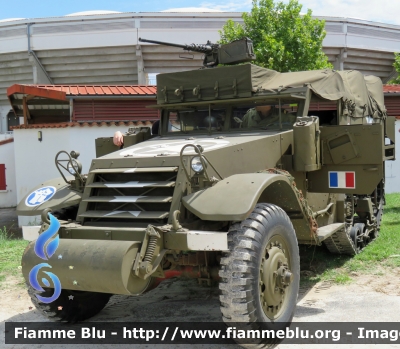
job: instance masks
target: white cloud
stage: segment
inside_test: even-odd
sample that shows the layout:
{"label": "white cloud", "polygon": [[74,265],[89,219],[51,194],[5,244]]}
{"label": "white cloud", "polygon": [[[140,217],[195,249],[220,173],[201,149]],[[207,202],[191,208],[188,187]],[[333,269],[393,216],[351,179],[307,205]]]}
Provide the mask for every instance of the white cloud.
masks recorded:
{"label": "white cloud", "polygon": [[362,19],[375,22],[380,22],[390,24],[400,24],[400,19],[399,15],[400,11],[400,0],[394,0],[390,1],[386,0],[367,0],[369,1],[361,0],[301,0],[299,1],[303,6],[302,12],[306,12],[307,9],[312,9],[313,15],[322,16],[345,17]]}
{"label": "white cloud", "polygon": [[[322,16],[345,17],[362,19],[375,22],[380,22],[390,24],[400,24],[400,0],[315,0],[298,0],[303,5],[302,12],[306,12],[307,9],[312,9],[313,15]],[[200,4],[200,7],[227,12],[233,12],[250,11],[252,6],[252,0],[233,0],[225,2],[218,0],[213,1],[205,1]],[[289,0],[283,0],[285,3]]]}
{"label": "white cloud", "polygon": [[161,11],[162,12],[221,12],[221,10],[213,9],[205,7],[187,7],[183,8],[173,8]]}
{"label": "white cloud", "polygon": [[218,3],[218,1],[216,2],[205,2],[201,3],[201,6],[221,11],[228,12],[237,12],[250,11],[252,3],[252,1],[250,0],[233,0],[233,1]]}

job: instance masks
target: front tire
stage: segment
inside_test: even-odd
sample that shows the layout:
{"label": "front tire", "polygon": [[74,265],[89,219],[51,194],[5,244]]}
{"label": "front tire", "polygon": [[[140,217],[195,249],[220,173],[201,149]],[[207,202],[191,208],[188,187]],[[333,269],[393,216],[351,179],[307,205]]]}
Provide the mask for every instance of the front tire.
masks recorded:
{"label": "front tire", "polygon": [[[31,286],[28,286],[28,292],[35,307],[44,315],[53,321],[57,321],[76,322],[83,321],[92,317],[101,311],[107,304],[112,294],[93,292],[80,291],[62,290],[59,298],[52,302],[47,304],[42,302],[35,296],[36,292]],[[53,295],[53,290],[45,289],[45,292],[41,292],[40,295],[45,297]]]}
{"label": "front tire", "polygon": [[229,323],[235,322],[242,323],[256,323],[260,329],[270,329],[272,324],[276,325],[272,328],[277,330],[276,323],[280,323],[279,328],[290,324],[294,314],[299,288],[300,270],[299,251],[296,235],[290,219],[284,211],[275,204],[257,204],[249,217],[240,223],[232,225],[228,235],[229,252],[221,260],[221,268],[219,274],[221,278],[220,284],[221,296],[220,294],[221,310],[224,322]]}

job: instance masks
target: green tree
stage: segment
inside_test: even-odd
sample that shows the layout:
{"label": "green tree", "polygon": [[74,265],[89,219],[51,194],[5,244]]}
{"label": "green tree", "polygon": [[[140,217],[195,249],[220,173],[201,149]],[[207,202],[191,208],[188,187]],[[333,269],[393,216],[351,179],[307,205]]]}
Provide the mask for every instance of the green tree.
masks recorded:
{"label": "green tree", "polygon": [[324,27],[326,22],[311,17],[312,11],[308,10],[306,14],[300,14],[302,7],[297,0],[291,0],[286,4],[282,2],[275,3],[271,0],[253,0],[253,6],[250,13],[243,13],[242,17],[244,21],[244,25],[228,20],[220,32],[220,43],[226,43],[246,36],[253,40],[254,49],[257,56],[256,64],[264,67],[282,72],[332,68],[327,57],[322,50],[322,42],[326,34]]}
{"label": "green tree", "polygon": [[388,82],[390,84],[400,84],[400,53],[395,53],[395,61],[393,65],[395,69],[398,74],[397,78],[393,79]]}

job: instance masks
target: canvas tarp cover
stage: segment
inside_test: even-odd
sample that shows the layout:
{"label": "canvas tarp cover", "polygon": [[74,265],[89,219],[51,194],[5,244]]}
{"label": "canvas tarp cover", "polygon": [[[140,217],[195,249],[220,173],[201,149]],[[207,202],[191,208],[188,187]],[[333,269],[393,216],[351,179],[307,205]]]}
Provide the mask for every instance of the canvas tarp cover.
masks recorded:
{"label": "canvas tarp cover", "polygon": [[251,70],[253,91],[256,92],[301,87],[308,85],[314,93],[324,99],[335,101],[336,100],[342,99],[349,115],[353,117],[359,117],[370,116],[376,118],[380,118],[386,115],[383,99],[382,81],[378,78],[373,76],[365,76],[357,71],[343,71],[323,70],[281,73],[252,65]]}

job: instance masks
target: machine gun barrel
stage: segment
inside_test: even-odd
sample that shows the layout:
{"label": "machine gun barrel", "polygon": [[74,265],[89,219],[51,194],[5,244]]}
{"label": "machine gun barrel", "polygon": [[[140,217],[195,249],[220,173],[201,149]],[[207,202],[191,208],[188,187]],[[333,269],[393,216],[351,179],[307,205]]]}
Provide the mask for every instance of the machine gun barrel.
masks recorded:
{"label": "machine gun barrel", "polygon": [[150,40],[139,38],[140,43],[141,42],[145,42],[170,46],[181,48],[185,50],[199,52],[208,54],[212,52],[213,50],[213,44],[208,43],[205,45],[194,44],[186,45],[172,43],[153,40]]}
{"label": "machine gun barrel", "polygon": [[205,45],[194,44],[186,45],[179,44],[139,38],[139,42],[145,42],[176,47],[180,48],[184,50],[203,53],[203,66],[207,68],[215,67],[221,64],[235,64],[253,61],[256,57],[254,53],[252,41],[245,37],[241,39],[233,41],[227,44],[215,44],[208,41]]}

